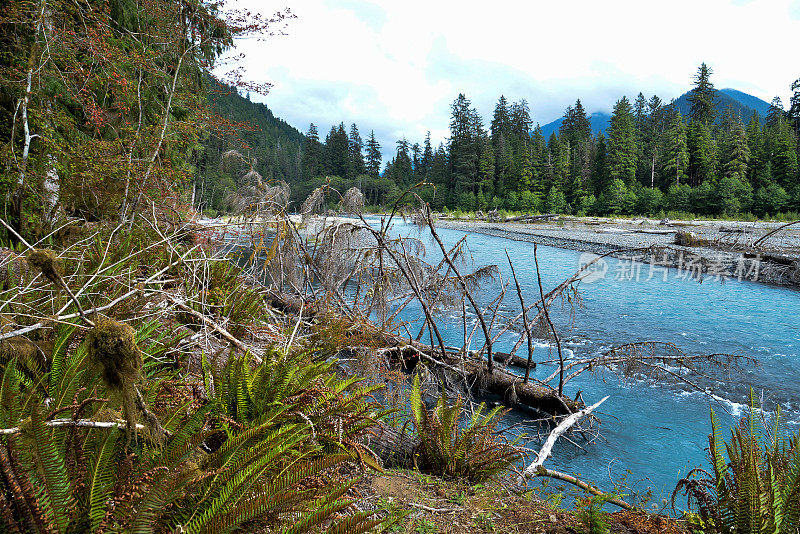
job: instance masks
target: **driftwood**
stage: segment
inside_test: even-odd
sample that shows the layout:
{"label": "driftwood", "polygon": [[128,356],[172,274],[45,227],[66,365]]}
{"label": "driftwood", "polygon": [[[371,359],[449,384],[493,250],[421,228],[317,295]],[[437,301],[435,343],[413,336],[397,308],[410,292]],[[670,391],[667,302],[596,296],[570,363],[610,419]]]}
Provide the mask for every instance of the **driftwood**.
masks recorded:
{"label": "driftwood", "polygon": [[588,415],[595,409],[605,402],[609,397],[607,396],[596,403],[572,414],[565,418],[549,435],[537,456],[537,459],[527,467],[517,481],[518,486],[524,484],[525,480],[537,476],[538,468],[542,467],[546,459],[551,455],[553,447],[558,438],[583,418]]}
{"label": "driftwood", "polygon": [[550,455],[555,444],[559,437],[565,433],[581,419],[589,414],[606,401],[610,397],[606,396],[596,403],[568,416],[558,425],[551,432],[539,452],[536,460],[527,467],[517,481],[517,486],[523,486],[527,480],[540,475],[570,483],[594,495],[608,497],[608,502],[626,510],[633,509],[631,505],[615,497],[610,497],[606,493],[575,477],[561,472],[545,468],[543,464]]}
{"label": "driftwood", "polygon": [[545,214],[541,215],[524,215],[512,217],[508,217],[504,219],[504,222],[532,222],[550,220],[558,217],[558,214]]}

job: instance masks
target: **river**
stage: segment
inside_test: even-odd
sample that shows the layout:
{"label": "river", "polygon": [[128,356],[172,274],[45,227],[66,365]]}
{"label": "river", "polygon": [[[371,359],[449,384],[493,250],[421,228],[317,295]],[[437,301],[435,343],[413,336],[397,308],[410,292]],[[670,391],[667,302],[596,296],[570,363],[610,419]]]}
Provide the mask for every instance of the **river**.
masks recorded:
{"label": "river", "polygon": [[[677,481],[695,466],[706,465],[707,436],[710,430],[709,407],[713,407],[725,427],[734,424],[745,410],[750,388],[765,399],[765,406],[781,405],[791,430],[797,430],[800,420],[800,292],[746,281],[705,279],[701,284],[687,276],[686,271],[650,269],[649,265],[608,258],[604,277],[580,285],[581,307],[554,305],[550,313],[570,356],[594,355],[618,345],[642,341],[670,341],[689,354],[725,353],[752,356],[759,364],[729,375],[729,382],[716,383],[707,394],[690,392],[675,383],[659,385],[648,379],[620,381],[615,376],[586,374],[568,384],[565,393],[573,397],[580,389],[587,404],[611,395],[599,411],[603,438],[581,449],[565,441],[560,441],[547,465],[554,469],[576,474],[607,489],[624,477],[640,491],[651,487],[656,500],[670,495]],[[475,267],[496,263],[506,281],[512,276],[504,252],[511,256],[528,305],[539,298],[531,243],[473,233],[441,229],[440,236],[448,248],[466,234]],[[538,258],[545,292],[577,271],[582,253],[539,245]],[[464,344],[460,310],[438,318],[446,344]],[[399,221],[393,228],[393,234],[421,237],[427,248],[427,261],[434,263],[441,257],[436,244],[425,231],[420,235],[414,226]],[[477,294],[483,304],[498,295],[499,281],[489,282]],[[556,353],[550,345],[539,343],[534,356],[538,361],[552,359]],[[519,311],[519,301],[512,289],[504,300],[504,312]],[[508,351],[518,337],[514,334],[503,337],[494,350]],[[410,306],[400,318],[419,324],[420,309]],[[551,373],[552,367],[538,366],[535,376],[542,377]],[[483,339],[477,331],[471,348],[478,349]],[[536,435],[538,429],[530,426],[528,433]],[[508,421],[519,424],[519,416]]]}

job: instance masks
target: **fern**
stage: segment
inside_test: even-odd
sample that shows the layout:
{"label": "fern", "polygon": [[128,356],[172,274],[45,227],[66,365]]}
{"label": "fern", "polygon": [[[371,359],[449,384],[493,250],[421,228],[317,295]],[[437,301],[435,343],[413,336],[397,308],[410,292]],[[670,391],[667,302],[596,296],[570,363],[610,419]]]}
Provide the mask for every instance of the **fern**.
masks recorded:
{"label": "fern", "polygon": [[483,404],[479,406],[470,420],[461,428],[459,423],[463,401],[459,398],[450,406],[443,395],[439,400],[433,410],[428,410],[423,403],[418,377],[415,377],[410,398],[410,408],[420,442],[417,448],[416,463],[421,470],[445,477],[454,478],[465,478],[473,482],[482,482],[493,477],[507,469],[521,458],[521,452],[516,448],[515,443],[506,441],[496,433],[496,428],[502,415],[499,408],[486,412]]}
{"label": "fern", "polygon": [[772,423],[758,424],[760,410],[757,400],[751,390],[749,410],[737,427],[732,428],[729,442],[723,441],[718,420],[711,409],[712,432],[709,436],[709,451],[712,473],[708,474],[701,470],[695,470],[679,482],[673,494],[673,503],[676,494],[683,490],[690,508],[697,510],[704,522],[712,525],[715,532],[723,533],[772,534],[796,534],[800,526],[800,454],[797,435],[787,439],[781,424],[781,410],[777,409]]}

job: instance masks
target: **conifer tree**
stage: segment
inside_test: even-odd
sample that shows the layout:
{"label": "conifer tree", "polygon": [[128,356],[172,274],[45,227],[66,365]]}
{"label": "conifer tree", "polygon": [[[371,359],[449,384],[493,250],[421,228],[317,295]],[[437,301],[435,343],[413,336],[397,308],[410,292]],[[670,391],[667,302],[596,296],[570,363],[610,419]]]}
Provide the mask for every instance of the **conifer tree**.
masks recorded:
{"label": "conifer tree", "polygon": [[353,178],[365,173],[365,164],[362,150],[363,148],[363,142],[355,122],[350,127],[349,142],[349,167],[348,177]]}
{"label": "conifer tree", "polygon": [[750,151],[745,130],[740,118],[730,107],[726,112],[723,121],[723,132],[724,136],[720,155],[720,159],[724,176],[741,180],[746,180],[748,166],[750,159]]}
{"label": "conifer tree", "polygon": [[692,121],[698,121],[711,125],[716,117],[716,91],[710,80],[713,71],[703,62],[698,69],[697,73],[693,78],[694,87],[690,92],[689,97],[690,107],[690,117]]}
{"label": "conifer tree", "polygon": [[349,141],[344,124],[340,123],[341,125],[332,127],[326,139],[325,148],[325,169],[327,174],[342,177],[347,177],[350,157]]}
{"label": "conifer tree", "polygon": [[479,158],[478,147],[478,137],[482,128],[480,118],[475,109],[471,107],[471,103],[462,92],[453,103],[451,107],[450,135],[449,144],[449,158],[450,172],[448,188],[452,194],[452,198],[458,198],[462,193],[469,192],[476,193],[477,167]]}
{"label": "conifer tree", "polygon": [[548,157],[546,141],[542,133],[541,127],[537,124],[531,136],[531,153],[533,177],[533,191],[543,195],[546,191],[544,181],[546,174],[546,164]]}
{"label": "conifer tree", "polygon": [[421,157],[422,151],[419,143],[414,143],[411,148],[412,160],[413,171],[413,175],[416,176],[421,175]]}
{"label": "conifer tree", "polygon": [[698,120],[692,120],[687,136],[687,142],[689,153],[689,176],[691,181],[691,185],[698,186],[704,182],[713,179],[716,166],[716,151],[710,128],[706,122]]}
{"label": "conifer tree", "polygon": [[311,122],[307,133],[303,153],[302,174],[304,179],[308,180],[322,174],[322,149],[319,138],[317,127]]}
{"label": "conifer tree", "polygon": [[421,170],[420,174],[423,176],[428,176],[431,170],[434,155],[433,150],[431,144],[431,140],[430,131],[427,131],[423,147],[423,152],[421,160]]}
{"label": "conifer tree", "polygon": [[766,127],[774,127],[785,118],[786,114],[780,96],[776,96],[772,99],[765,121]]}
{"label": "conifer tree", "polygon": [[787,120],[779,119],[777,124],[771,129],[773,133],[774,139],[772,146],[772,155],[771,162],[772,174],[777,183],[788,191],[793,189],[798,183],[798,165],[797,142],[791,127]]}
{"label": "conifer tree", "polygon": [[404,138],[401,140],[397,141],[397,152],[392,164],[391,177],[401,188],[410,184],[413,171],[413,163],[410,154],[410,142]]}
{"label": "conifer tree", "polygon": [[635,178],[636,166],[636,145],[634,119],[630,103],[627,98],[624,97],[615,104],[608,131],[609,136],[608,153],[610,176],[612,180],[619,179],[628,184],[632,184]]}
{"label": "conifer tree", "polygon": [[764,143],[760,117],[758,113],[754,111],[746,128],[746,132],[749,154],[750,152],[750,160],[747,171],[747,178],[754,188],[758,188],[767,185],[764,183],[760,183],[759,178],[763,175],[762,171],[766,160],[764,152]]}
{"label": "conifer tree", "polygon": [[366,144],[366,173],[373,177],[377,178],[380,174],[382,162],[381,147],[375,137],[374,130],[372,130]]}
{"label": "conifer tree", "polygon": [[607,158],[607,147],[604,134],[602,132],[598,133],[594,144],[592,162],[593,162],[591,180],[591,188],[594,195],[598,196],[611,184]]}
{"label": "conifer tree", "polygon": [[793,92],[790,102],[790,108],[788,113],[796,136],[800,137],[800,78],[792,83],[791,88]]}
{"label": "conifer tree", "polygon": [[687,141],[686,125],[679,111],[676,110],[671,119],[665,135],[664,162],[664,176],[668,183],[680,184],[685,183],[688,170],[689,159]]}

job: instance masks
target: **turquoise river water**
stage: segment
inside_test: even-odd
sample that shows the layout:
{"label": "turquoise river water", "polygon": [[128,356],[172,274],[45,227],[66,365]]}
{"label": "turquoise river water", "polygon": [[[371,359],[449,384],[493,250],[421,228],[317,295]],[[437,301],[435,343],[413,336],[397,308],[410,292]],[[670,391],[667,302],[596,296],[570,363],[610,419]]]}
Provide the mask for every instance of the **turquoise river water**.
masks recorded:
{"label": "turquoise river water", "polygon": [[[670,341],[689,354],[731,353],[750,356],[759,362],[729,376],[727,382],[705,383],[711,395],[687,391],[687,387],[672,383],[659,385],[648,379],[620,381],[615,376],[586,374],[568,384],[565,392],[572,397],[580,389],[587,404],[611,395],[599,411],[602,438],[581,449],[567,442],[558,443],[547,466],[578,475],[607,489],[630,470],[626,480],[640,490],[651,487],[657,500],[670,495],[678,479],[693,467],[706,464],[707,436],[710,430],[709,406],[714,408],[724,426],[734,424],[744,413],[750,388],[765,399],[765,408],[780,404],[793,431],[800,427],[800,292],[746,281],[706,279],[701,283],[688,278],[685,271],[650,271],[649,265],[608,258],[605,278],[580,286],[583,305],[573,313],[568,305],[554,304],[551,315],[570,357],[598,354],[611,347],[638,341]],[[504,253],[509,251],[528,304],[539,298],[532,243],[468,232],[468,244],[475,266],[497,264],[505,281],[512,276]],[[538,258],[545,292],[578,270],[581,252],[538,246]],[[438,319],[446,344],[460,346],[464,343],[460,309]],[[440,258],[437,245],[424,231],[421,235],[412,225],[400,222],[394,226],[393,233],[421,238],[427,249],[426,260],[435,264]],[[477,296],[485,303],[498,294],[499,280],[484,285]],[[510,313],[519,310],[519,302],[512,285],[501,310]],[[538,343],[534,359],[551,360],[557,352],[546,343]],[[467,232],[441,229],[439,233],[447,247],[452,245]],[[495,350],[508,351],[517,339],[517,334],[508,334],[495,346]],[[420,309],[410,306],[400,318],[419,324]],[[534,371],[537,378],[549,375],[553,368],[541,365]],[[472,349],[479,349],[482,339],[478,330],[473,338]],[[522,426],[521,431],[536,436],[538,428]],[[522,419],[512,418],[510,423],[519,423]],[[525,344],[519,353],[526,356]]]}

